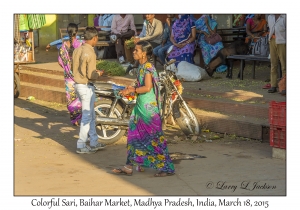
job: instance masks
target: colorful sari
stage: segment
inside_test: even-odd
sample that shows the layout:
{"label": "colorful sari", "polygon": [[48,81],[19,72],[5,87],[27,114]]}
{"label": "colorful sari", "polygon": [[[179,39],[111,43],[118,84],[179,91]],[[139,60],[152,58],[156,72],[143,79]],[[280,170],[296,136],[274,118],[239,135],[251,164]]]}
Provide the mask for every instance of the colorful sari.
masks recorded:
{"label": "colorful sari", "polygon": [[[254,18],[251,18],[247,20],[247,25],[248,23],[250,25],[250,29],[251,33],[255,36],[260,36],[260,32],[264,31],[264,27],[267,23],[268,22],[264,19],[261,19],[259,23],[255,24],[254,20],[252,19]],[[250,39],[247,37],[246,36],[245,43],[247,43],[252,39]],[[256,38],[257,39],[253,39],[253,42],[257,42],[258,39]],[[267,34],[267,33],[266,32],[261,35],[264,36]]]}
{"label": "colorful sari", "polygon": [[[73,78],[73,73],[71,67],[71,59],[68,52],[69,49],[65,41],[59,50],[59,52],[58,61],[64,70],[65,85],[67,102],[67,108],[70,114],[71,123],[76,124],[81,118],[81,103],[76,95],[75,90],[73,86],[75,82]],[[74,48],[78,48],[82,45],[83,41],[78,40],[74,39],[72,44]]]}
{"label": "colorful sari", "polygon": [[[195,22],[191,19],[189,15],[183,15],[180,17],[181,18],[176,20],[172,26],[172,32],[174,39],[176,43],[181,43],[187,41],[192,35],[192,29],[195,28]],[[191,42],[183,47],[184,48],[179,48],[175,46],[174,47],[172,51],[168,57],[170,59],[174,59],[177,61],[176,64],[177,66],[180,61],[186,61],[190,63],[194,63],[194,58],[193,60],[195,47],[195,42]]]}
{"label": "colorful sari", "polygon": [[146,85],[144,84],[145,74],[152,74],[153,87],[148,93],[138,94],[135,106],[131,115],[129,124],[127,144],[127,165],[134,165],[153,168],[166,173],[174,173],[174,166],[169,155],[167,144],[167,141],[164,136],[160,115],[160,94],[158,82],[158,75],[154,66],[152,63],[147,62],[146,64],[140,65],[138,69],[137,82],[138,87]]}
{"label": "colorful sari", "polygon": [[[217,53],[220,50],[224,47],[222,42],[218,42],[213,45],[209,44],[205,41],[205,34],[203,34],[201,33],[198,37],[198,44],[201,49],[202,55],[205,65],[208,65],[211,60]],[[208,19],[208,23],[211,29],[214,30],[214,29],[217,25],[217,22],[213,19],[210,18],[209,15],[202,15],[195,23],[197,31],[198,30],[204,31],[209,34],[209,31],[207,25],[206,27],[205,18],[206,16]],[[227,66],[225,65],[220,65],[216,70],[216,72],[223,72],[227,70]]]}

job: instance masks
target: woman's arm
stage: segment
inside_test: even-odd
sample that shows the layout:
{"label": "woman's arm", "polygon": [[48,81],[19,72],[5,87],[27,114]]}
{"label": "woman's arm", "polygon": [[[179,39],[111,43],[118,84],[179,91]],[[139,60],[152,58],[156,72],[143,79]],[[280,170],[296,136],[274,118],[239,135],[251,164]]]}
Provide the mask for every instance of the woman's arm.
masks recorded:
{"label": "woman's arm", "polygon": [[250,20],[251,19],[248,19],[246,25],[246,31],[247,35],[251,37],[252,39],[254,36],[252,33],[250,27],[251,29]]}
{"label": "woman's arm", "polygon": [[205,34],[203,35],[208,36],[211,35],[207,33],[207,32],[199,30],[195,31],[200,34]]}
{"label": "woman's arm", "polygon": [[145,93],[150,92],[150,91],[153,86],[152,79],[152,74],[149,73],[145,75],[145,85],[137,88],[135,90],[136,93]]}
{"label": "woman's arm", "polygon": [[178,45],[181,45],[175,42],[177,41],[175,41],[173,33],[171,31],[171,35],[170,40],[173,45],[179,48],[181,47]]}
{"label": "woman's arm", "polygon": [[266,34],[267,30],[267,21],[264,26],[263,30],[261,34],[263,36]]}
{"label": "woman's arm", "polygon": [[192,30],[191,37],[186,41],[189,43],[190,43],[196,40],[196,28],[194,28],[196,27],[192,28]]}
{"label": "woman's arm", "polygon": [[216,33],[217,29],[217,27],[216,27],[213,29],[212,30],[208,23],[208,19],[206,16],[205,23],[208,29],[209,33],[210,34],[205,33],[206,37],[208,34],[208,36],[212,34]]}
{"label": "woman's arm", "polygon": [[145,77],[145,85],[140,87],[134,88],[136,87],[129,86],[125,89],[120,91],[121,95],[127,95],[132,92],[139,93],[145,93],[150,92],[151,88],[153,87],[152,78],[152,74],[146,74]]}

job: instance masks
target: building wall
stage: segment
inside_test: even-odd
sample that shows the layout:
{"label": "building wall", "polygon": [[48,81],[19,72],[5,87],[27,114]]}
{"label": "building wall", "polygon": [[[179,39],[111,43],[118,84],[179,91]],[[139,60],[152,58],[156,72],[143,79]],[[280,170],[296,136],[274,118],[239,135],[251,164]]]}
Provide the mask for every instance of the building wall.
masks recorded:
{"label": "building wall", "polygon": [[54,14],[47,14],[45,15],[46,19],[46,24],[39,29],[38,31],[39,35],[38,34],[39,40],[39,47],[44,47],[51,42],[58,39],[57,36],[57,30],[56,19],[56,15]]}
{"label": "building wall", "polygon": [[233,15],[231,14],[213,14],[212,17],[216,20],[218,24],[217,27],[218,29],[222,29],[231,28],[232,26],[233,19],[232,18]]}

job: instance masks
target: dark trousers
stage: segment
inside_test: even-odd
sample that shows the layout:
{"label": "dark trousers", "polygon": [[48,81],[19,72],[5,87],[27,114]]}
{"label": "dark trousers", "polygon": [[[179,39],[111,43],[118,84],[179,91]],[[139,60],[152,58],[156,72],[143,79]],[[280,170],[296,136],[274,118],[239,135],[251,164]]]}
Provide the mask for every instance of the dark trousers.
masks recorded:
{"label": "dark trousers", "polygon": [[135,32],[132,30],[127,31],[129,32],[122,33],[117,35],[117,39],[115,43],[115,47],[117,55],[118,58],[125,55],[124,46],[124,44],[125,40],[129,39],[134,36]]}

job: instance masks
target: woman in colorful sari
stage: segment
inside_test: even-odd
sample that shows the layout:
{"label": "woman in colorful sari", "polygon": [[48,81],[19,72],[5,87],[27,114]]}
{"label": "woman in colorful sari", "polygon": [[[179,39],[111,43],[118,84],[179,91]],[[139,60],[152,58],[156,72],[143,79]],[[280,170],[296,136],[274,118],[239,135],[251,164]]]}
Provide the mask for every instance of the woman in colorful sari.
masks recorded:
{"label": "woman in colorful sari", "polygon": [[245,40],[245,43],[249,43],[252,39],[254,41],[252,42],[256,42],[258,39],[254,37],[256,37],[265,36],[267,31],[267,21],[261,17],[263,15],[259,14],[255,14],[253,18],[249,18],[246,23],[246,30],[247,36]]}
{"label": "woman in colorful sari", "polygon": [[[205,37],[213,34],[217,32],[217,22],[208,15],[203,15],[195,22],[197,33],[199,33],[198,42],[199,47],[200,47],[205,65],[208,65],[212,58],[216,55],[218,51],[224,48],[223,44],[221,41],[216,43],[213,45],[210,44],[205,41]],[[216,67],[216,72],[223,72],[227,70],[227,66],[226,65],[222,65],[217,68]]]}
{"label": "woman in colorful sari", "polygon": [[139,61],[136,86],[135,87],[129,86],[125,89],[120,91],[120,95],[137,94],[136,104],[130,117],[127,144],[127,158],[126,165],[121,168],[114,169],[111,171],[115,174],[124,175],[133,175],[133,166],[137,166],[138,171],[143,171],[143,167],[150,167],[160,171],[153,176],[158,177],[162,177],[169,176],[174,174],[174,166],[169,155],[167,144],[167,141],[162,130],[162,125],[160,113],[161,104],[160,101],[160,97],[159,80],[157,72],[153,64],[148,61],[152,55],[152,47],[150,43],[146,41],[138,41],[136,44],[133,54],[135,60]]}
{"label": "woman in colorful sari", "polygon": [[75,82],[73,78],[73,73],[71,67],[71,62],[72,54],[75,48],[77,48],[82,45],[83,41],[76,39],[76,35],[78,31],[78,26],[74,23],[70,23],[67,28],[67,32],[68,32],[70,38],[69,40],[64,42],[59,50],[59,54],[58,59],[59,64],[64,70],[65,85],[66,91],[67,104],[67,108],[70,114],[71,123],[74,125],[78,126],[80,122],[78,122],[81,118],[81,103],[77,97],[76,96],[75,91],[73,86]]}
{"label": "woman in colorful sari", "polygon": [[172,28],[170,40],[174,46],[173,51],[169,54],[168,58],[170,59],[174,59],[178,62],[176,62],[176,67],[180,61],[186,61],[190,63],[194,63],[194,51],[196,46],[195,42],[196,36],[196,31],[195,24],[194,20],[190,17],[191,16],[186,14],[184,15],[179,15],[179,19],[176,20],[172,26]]}

